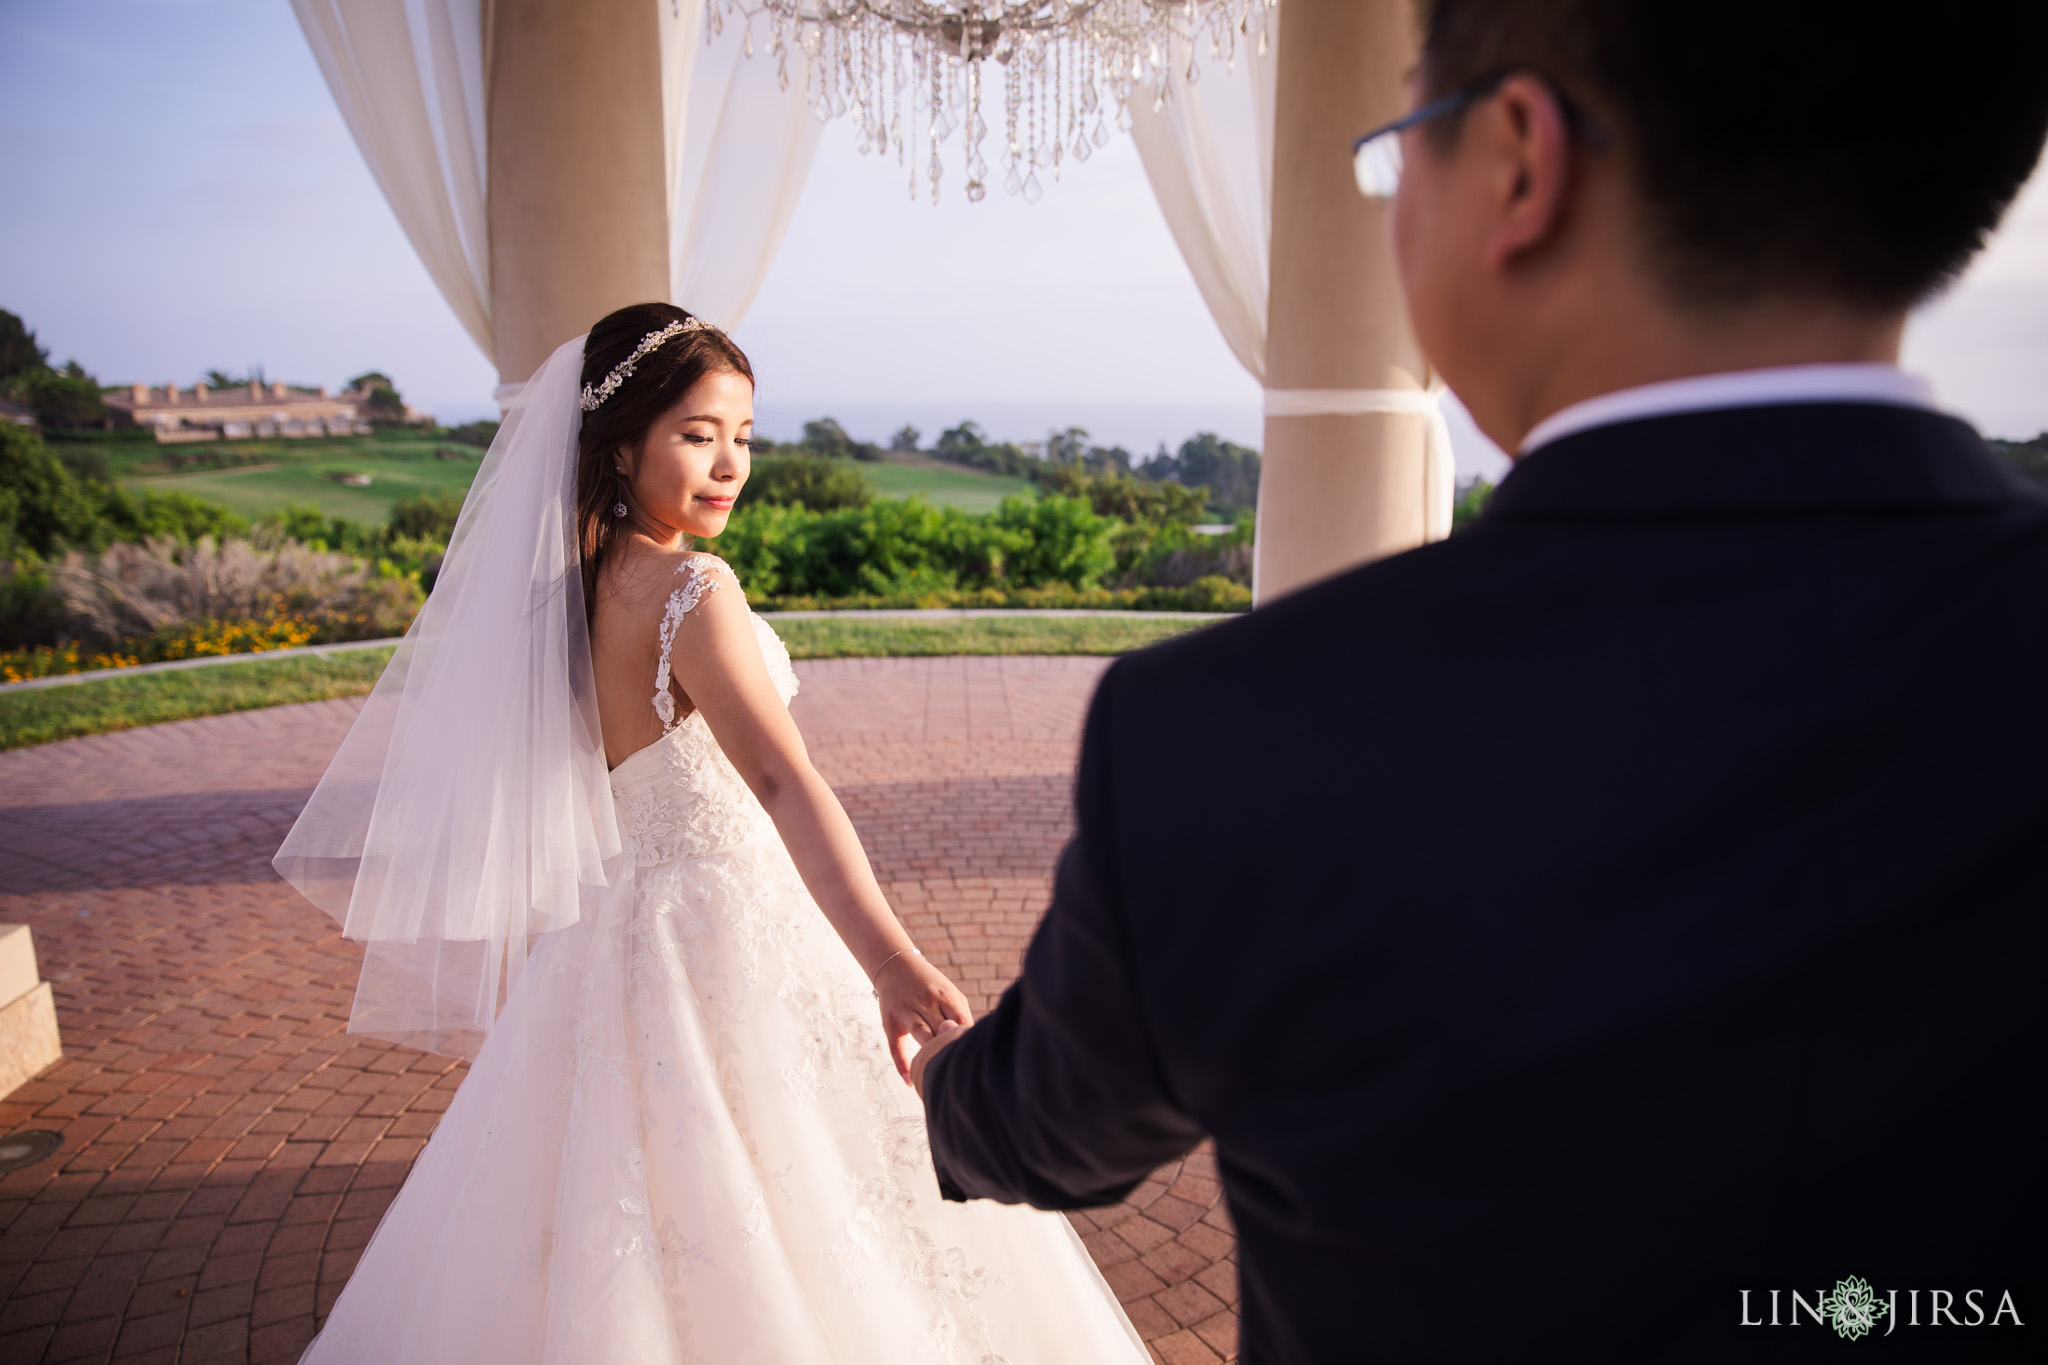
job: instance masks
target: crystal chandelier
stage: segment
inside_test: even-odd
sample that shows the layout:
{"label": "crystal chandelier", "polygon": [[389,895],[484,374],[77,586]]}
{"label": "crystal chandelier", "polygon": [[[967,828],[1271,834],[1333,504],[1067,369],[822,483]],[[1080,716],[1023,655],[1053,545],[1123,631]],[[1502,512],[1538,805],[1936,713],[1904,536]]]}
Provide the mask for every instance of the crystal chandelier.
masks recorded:
{"label": "crystal chandelier", "polygon": [[989,130],[982,114],[985,63],[991,59],[1004,69],[1002,158],[1005,191],[1035,203],[1043,192],[1042,171],[1057,180],[1064,159],[1085,161],[1109,140],[1108,123],[1127,132],[1132,100],[1149,99],[1155,112],[1172,103],[1174,81],[1199,81],[1198,53],[1231,69],[1238,60],[1270,51],[1268,16],[1280,0],[709,0],[706,23],[715,35],[731,20],[742,25],[745,56],[756,56],[755,27],[762,27],[785,90],[792,53],[806,60],[809,103],[819,119],[852,118],[861,154],[892,155],[908,172],[909,194],[918,198],[921,174],[936,205],[944,172],[940,148],[958,129],[968,200],[984,199],[989,171],[983,148]]}

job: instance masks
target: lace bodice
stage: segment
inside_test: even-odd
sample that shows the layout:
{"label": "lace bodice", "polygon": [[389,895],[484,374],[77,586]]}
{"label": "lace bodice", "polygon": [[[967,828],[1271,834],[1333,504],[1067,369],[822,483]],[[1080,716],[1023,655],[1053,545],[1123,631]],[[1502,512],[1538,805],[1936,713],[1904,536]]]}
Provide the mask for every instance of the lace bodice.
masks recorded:
{"label": "lace bodice", "polygon": [[[668,681],[675,635],[683,618],[713,590],[739,590],[735,575],[722,561],[710,556],[692,556],[676,569],[683,582],[669,596],[660,631],[660,651],[654,707],[664,724],[663,738],[627,758],[610,776],[626,846],[640,867],[707,855],[773,831],[765,811],[723,753],[699,709],[677,722]],[[785,705],[800,687],[785,646],[764,620],[749,614],[770,677]]]}

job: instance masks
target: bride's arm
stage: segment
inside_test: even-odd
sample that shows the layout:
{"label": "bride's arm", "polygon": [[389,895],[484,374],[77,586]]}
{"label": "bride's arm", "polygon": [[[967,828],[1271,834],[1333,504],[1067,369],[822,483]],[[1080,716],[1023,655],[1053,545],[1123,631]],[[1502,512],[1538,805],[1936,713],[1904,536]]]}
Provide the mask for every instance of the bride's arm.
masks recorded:
{"label": "bride's arm", "polygon": [[853,827],[833,792],[811,765],[799,731],[767,672],[743,595],[722,567],[720,589],[706,593],[678,626],[669,670],[689,699],[703,713],[719,745],[771,817],[809,891],[878,990],[884,1025],[899,1073],[908,1079],[912,1038],[922,1043],[945,1021],[972,1022],[964,995],[939,971],[920,956],[884,898]]}

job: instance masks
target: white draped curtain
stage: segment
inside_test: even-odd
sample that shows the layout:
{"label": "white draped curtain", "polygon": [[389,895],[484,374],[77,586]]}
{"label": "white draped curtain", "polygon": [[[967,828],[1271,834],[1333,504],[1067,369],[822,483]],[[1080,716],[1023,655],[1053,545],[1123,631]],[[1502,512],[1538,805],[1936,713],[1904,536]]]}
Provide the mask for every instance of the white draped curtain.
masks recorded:
{"label": "white draped curtain", "polygon": [[456,317],[485,354],[494,358],[490,273],[482,0],[293,0],[293,7],[344,120],[401,227]]}
{"label": "white draped curtain", "polygon": [[[483,354],[495,360],[487,183],[485,0],[292,0],[294,10],[348,127],[402,228],[440,292]],[[772,264],[809,173],[821,130],[807,106],[801,77],[780,88],[774,62],[744,58],[742,30],[730,22],[721,36],[706,40],[704,0],[646,0],[658,13],[671,248],[670,299],[730,330],[740,321]]]}
{"label": "white draped curtain", "polygon": [[[1430,419],[1424,491],[1426,538],[1434,540],[1449,534],[1455,491],[1455,465],[1448,430],[1439,409],[1441,385],[1427,392],[1391,390],[1274,390],[1266,387],[1272,185],[1277,52],[1285,5],[1268,12],[1269,52],[1264,57],[1244,47],[1230,66],[1199,52],[1200,78],[1195,84],[1175,80],[1172,100],[1156,112],[1147,98],[1132,101],[1132,135],[1168,227],[1219,330],[1234,356],[1264,388],[1267,414],[1281,416],[1391,412],[1422,415]],[[1166,70],[1188,70],[1190,52],[1179,42]]]}
{"label": "white draped curtain", "polygon": [[738,325],[765,280],[797,206],[823,131],[805,96],[805,74],[793,61],[787,91],[780,87],[777,62],[768,53],[765,33],[754,34],[755,57],[744,56],[743,28],[728,14],[723,32],[705,42],[700,0],[687,0],[680,8],[696,45],[677,92],[679,117],[671,116],[671,149],[675,178],[671,186],[671,298],[729,331]]}
{"label": "white draped curtain", "polygon": [[[1276,59],[1271,53],[1262,57],[1248,47],[1240,50],[1230,68],[1199,53],[1201,80],[1193,85],[1175,81],[1173,101],[1156,112],[1142,91],[1130,104],[1133,138],[1165,219],[1221,334],[1237,360],[1263,385],[1265,381]],[[1275,51],[1285,7],[1268,12],[1265,22]],[[1187,71],[1190,56],[1184,43],[1177,43],[1168,70]]]}

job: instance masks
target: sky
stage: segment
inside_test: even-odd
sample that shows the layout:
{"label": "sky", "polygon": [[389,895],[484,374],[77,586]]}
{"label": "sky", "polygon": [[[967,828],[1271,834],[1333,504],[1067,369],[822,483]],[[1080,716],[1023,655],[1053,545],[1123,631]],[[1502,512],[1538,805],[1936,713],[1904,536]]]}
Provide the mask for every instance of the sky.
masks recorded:
{"label": "sky", "polygon": [[[0,0],[0,306],[24,317],[57,362],[74,357],[105,382],[192,383],[208,367],[331,386],[372,367],[393,375],[406,398],[451,423],[491,414],[495,374],[440,300],[367,173],[284,0]],[[907,421],[927,436],[968,417],[998,437],[1024,441],[1072,424],[1142,455],[1204,429],[1255,446],[1260,436],[1259,389],[1224,347],[1155,206],[1134,149],[1122,136],[1030,206],[995,189],[983,203],[910,201],[895,165],[857,155],[848,125],[830,126],[782,251],[737,337],[760,375],[758,410],[764,435],[792,438],[805,418],[832,414],[858,437],[879,440]],[[1939,399],[1991,435],[2026,436],[2048,429],[2048,176],[2037,175],[1997,238],[1961,283],[1913,319],[1905,364],[1933,380]],[[1454,411],[1461,472],[1499,473],[1502,458]]]}

